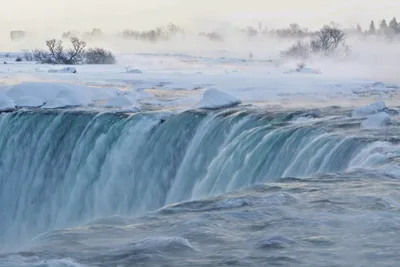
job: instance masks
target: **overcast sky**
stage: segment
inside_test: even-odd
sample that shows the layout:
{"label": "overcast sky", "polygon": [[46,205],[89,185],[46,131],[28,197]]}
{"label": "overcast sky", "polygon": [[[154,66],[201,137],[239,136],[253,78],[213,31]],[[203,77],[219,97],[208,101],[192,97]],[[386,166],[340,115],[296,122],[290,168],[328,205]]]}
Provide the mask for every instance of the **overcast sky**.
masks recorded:
{"label": "overcast sky", "polygon": [[377,20],[383,18],[390,19],[397,14],[400,18],[400,0],[263,0],[128,0],[2,0],[2,5],[0,9],[0,29],[7,31],[12,29],[35,30],[58,30],[77,29],[88,30],[94,27],[98,27],[108,30],[114,30],[127,28],[138,29],[144,29],[162,25],[171,22],[188,27],[200,27],[217,22],[228,22],[239,25],[255,24],[258,20],[264,22],[266,26],[275,27],[286,25],[292,22],[297,22],[311,28],[316,27],[333,20],[347,26],[354,25],[359,22],[366,26],[371,19]]}

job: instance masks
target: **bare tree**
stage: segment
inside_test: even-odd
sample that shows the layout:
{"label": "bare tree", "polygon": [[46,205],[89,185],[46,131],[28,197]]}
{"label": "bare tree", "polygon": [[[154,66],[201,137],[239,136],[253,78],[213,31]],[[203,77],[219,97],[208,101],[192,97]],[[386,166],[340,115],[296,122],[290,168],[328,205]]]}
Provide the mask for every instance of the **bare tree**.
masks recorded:
{"label": "bare tree", "polygon": [[36,61],[42,64],[57,64],[54,60],[54,59],[51,53],[47,52],[48,51],[42,50],[36,49],[35,51],[34,49],[32,53],[35,60]]}
{"label": "bare tree", "polygon": [[313,51],[313,52],[317,52],[330,53],[339,47],[340,44],[344,42],[345,38],[345,33],[341,29],[329,26],[326,26],[316,33],[316,39],[311,42],[311,47]]}
{"label": "bare tree", "polygon": [[62,41],[54,39],[53,39],[46,41],[46,43],[47,46],[49,51],[53,58],[53,63],[51,64],[65,64],[65,62],[66,58],[65,58],[63,45]]}
{"label": "bare tree", "polygon": [[81,40],[76,37],[72,37],[71,40],[72,48],[68,49],[67,54],[68,56],[64,62],[64,64],[77,64],[82,63],[83,59],[84,49],[85,51],[86,45],[87,45],[85,41]]}

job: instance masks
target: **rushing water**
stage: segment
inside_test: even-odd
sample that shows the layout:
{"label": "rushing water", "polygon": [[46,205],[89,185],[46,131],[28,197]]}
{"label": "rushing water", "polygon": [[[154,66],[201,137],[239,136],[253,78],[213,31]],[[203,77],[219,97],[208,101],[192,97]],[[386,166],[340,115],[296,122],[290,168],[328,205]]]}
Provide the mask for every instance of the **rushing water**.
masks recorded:
{"label": "rushing water", "polygon": [[191,111],[173,115],[161,112],[131,114],[94,113],[78,111],[22,111],[0,114],[0,266],[219,266],[223,265],[246,266],[395,266],[400,259],[398,251],[400,224],[400,196],[398,192],[400,169],[399,128],[396,123],[382,130],[360,130],[360,120],[349,118],[350,111],[337,108],[307,111],[263,112],[240,108],[213,112]]}

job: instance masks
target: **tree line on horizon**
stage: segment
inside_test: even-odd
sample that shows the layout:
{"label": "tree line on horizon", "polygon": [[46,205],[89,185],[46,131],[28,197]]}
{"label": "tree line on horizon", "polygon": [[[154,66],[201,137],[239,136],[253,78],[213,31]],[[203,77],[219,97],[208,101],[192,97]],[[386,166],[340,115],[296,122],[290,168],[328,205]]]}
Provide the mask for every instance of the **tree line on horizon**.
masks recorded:
{"label": "tree line on horizon", "polygon": [[400,24],[397,20],[395,16],[389,23],[384,19],[379,22],[379,25],[376,25],[375,21],[373,20],[372,19],[367,30],[363,30],[361,26],[358,24],[356,28],[356,32],[369,35],[385,35],[390,36],[400,34]]}
{"label": "tree line on horizon", "polygon": [[[257,26],[249,26],[242,28],[236,29],[236,32],[250,38],[258,36],[276,36],[280,38],[295,38],[299,39],[308,38],[313,38],[318,34],[319,30],[313,31],[301,26],[297,23],[291,23],[287,28],[270,29],[266,27],[261,23],[258,23]],[[119,36],[128,40],[137,40],[151,42],[165,41],[177,35],[185,35],[186,33],[184,29],[177,25],[172,23],[170,23],[164,27],[158,27],[148,30],[136,30],[126,29],[119,33]],[[400,24],[395,17],[389,23],[384,19],[377,23],[373,20],[370,23],[368,29],[363,29],[359,24],[354,28],[342,29],[347,33],[354,33],[361,34],[365,36],[373,35],[388,36],[400,35]],[[104,32],[100,28],[95,28],[90,32],[85,32],[82,34],[76,31],[68,31],[63,33],[61,38],[66,40],[74,37],[86,39],[92,39],[101,38],[104,36]],[[206,38],[212,41],[224,41],[225,37],[223,33],[217,30],[206,32],[199,32],[197,35],[201,37]],[[26,36],[26,32],[20,31],[13,31],[9,34],[12,40],[19,40]],[[335,28],[342,28],[337,24],[333,22],[326,25]]]}

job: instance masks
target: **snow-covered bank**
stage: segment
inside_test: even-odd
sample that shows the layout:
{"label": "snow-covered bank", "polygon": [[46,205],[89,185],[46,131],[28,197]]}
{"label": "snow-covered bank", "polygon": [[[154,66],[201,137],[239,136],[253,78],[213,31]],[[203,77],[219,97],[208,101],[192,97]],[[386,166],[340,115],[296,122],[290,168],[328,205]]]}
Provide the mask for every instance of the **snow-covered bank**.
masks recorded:
{"label": "snow-covered bank", "polygon": [[[192,57],[180,54],[132,54],[123,56],[117,65],[79,65],[79,71],[73,74],[75,67],[42,65],[27,63],[0,65],[0,93],[8,97],[7,106],[28,107],[56,107],[95,106],[101,108],[119,109],[144,105],[151,109],[164,109],[183,110],[193,108],[213,108],[237,105],[239,101],[244,104],[253,104],[264,108],[271,105],[285,107],[320,107],[336,105],[351,107],[365,105],[365,102],[384,100],[392,106],[400,102],[400,86],[373,80],[368,77],[352,77],[340,75],[330,68],[325,68],[320,72],[318,62],[296,71],[299,75],[288,75],[285,71],[292,68],[288,65],[276,64],[272,61],[248,60],[244,61],[230,58]],[[371,107],[376,111],[355,110],[353,117],[366,116],[381,111],[381,107]],[[207,95],[213,89],[225,93],[233,99],[228,99],[217,94]],[[129,100],[124,100],[119,95],[126,95]]]}

